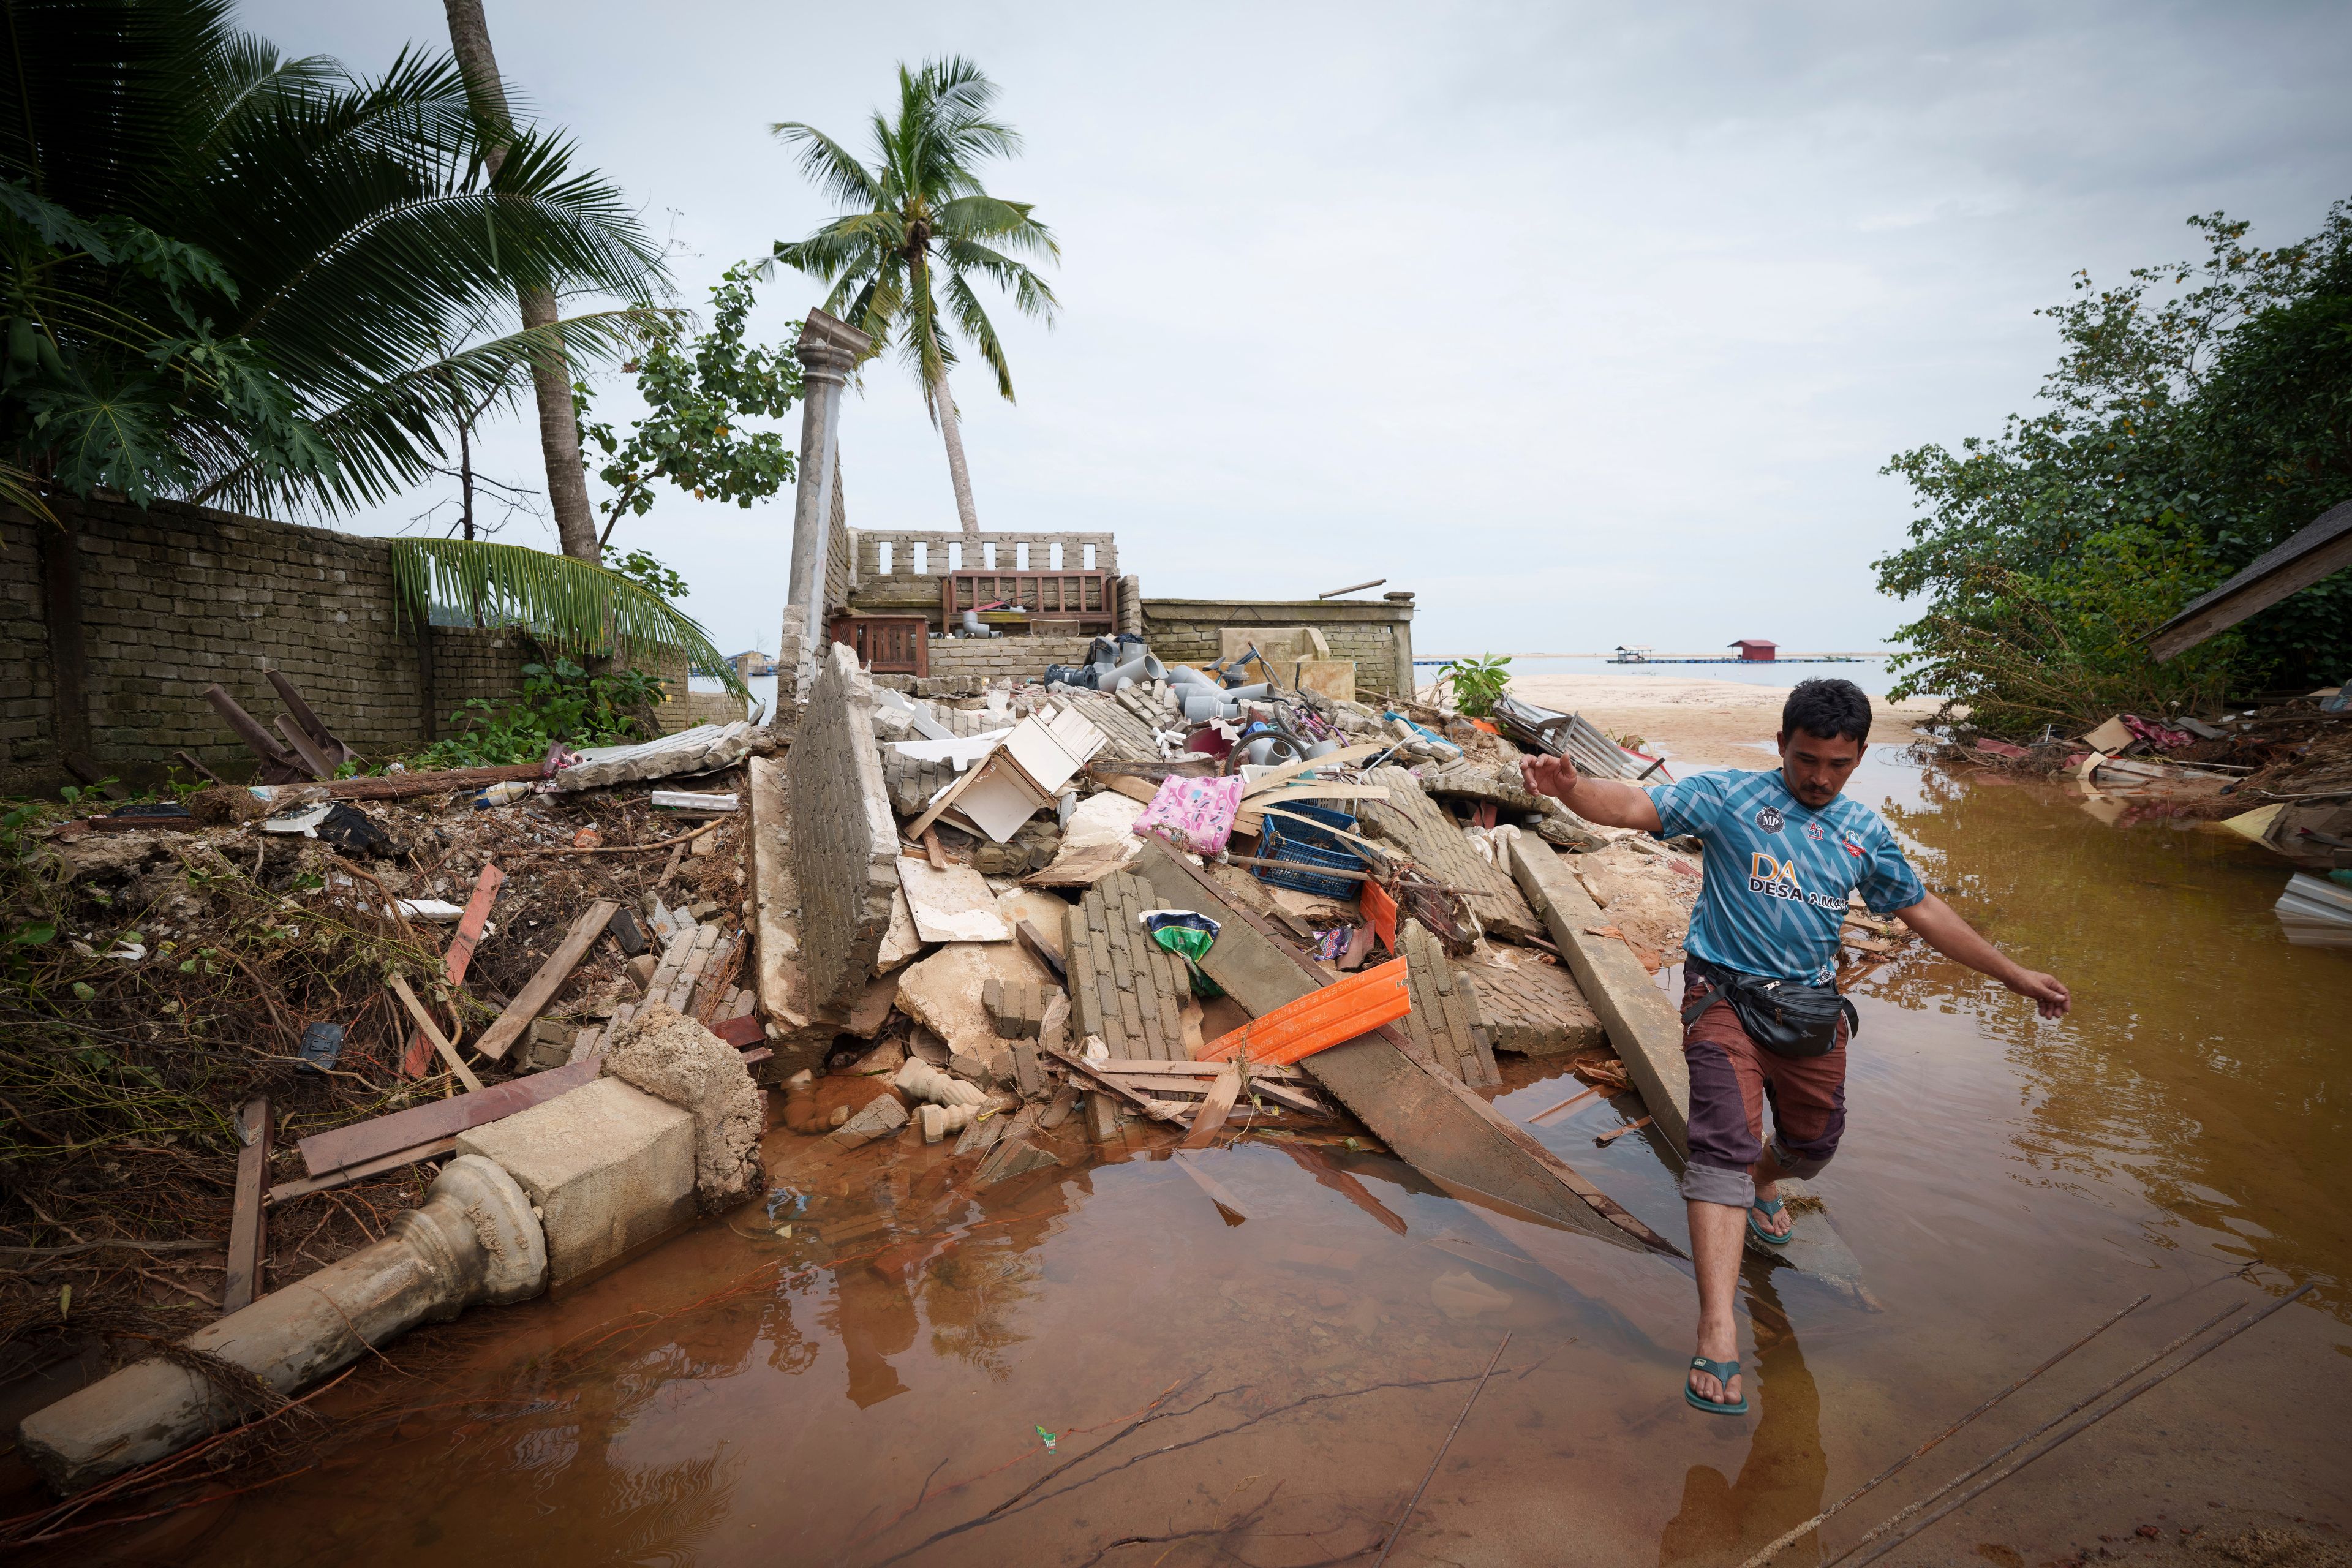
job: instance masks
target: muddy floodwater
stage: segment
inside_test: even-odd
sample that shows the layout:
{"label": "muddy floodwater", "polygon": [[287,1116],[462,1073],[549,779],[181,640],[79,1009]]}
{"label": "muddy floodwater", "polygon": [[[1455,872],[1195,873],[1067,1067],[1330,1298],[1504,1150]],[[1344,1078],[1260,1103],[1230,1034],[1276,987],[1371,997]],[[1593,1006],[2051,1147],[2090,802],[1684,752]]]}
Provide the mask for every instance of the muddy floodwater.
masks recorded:
{"label": "muddy floodwater", "polygon": [[[2099,821],[2067,789],[1958,780],[1874,756],[1854,793],[1887,811],[1927,879],[2013,952],[2074,987],[2076,1013],[2058,1025],[1932,953],[1906,956],[1861,983],[1845,1148],[1816,1186],[1863,1268],[1874,1309],[1783,1269],[1750,1263],[1741,1334],[1755,1413],[1736,1421],[1696,1414],[1680,1397],[1693,1305],[1684,1268],[1439,1194],[1394,1161],[1322,1140],[1257,1139],[1199,1157],[1226,1209],[1143,1131],[1091,1165],[1072,1121],[1059,1147],[1073,1162],[973,1195],[947,1151],[909,1140],[849,1155],[778,1130],[770,1138],[772,1203],[710,1224],[578,1292],[422,1331],[331,1390],[312,1447],[224,1484],[266,1484],[226,1501],[68,1543],[74,1558],[187,1563],[1312,1563],[1372,1560],[1491,1361],[1496,1369],[1414,1510],[1392,1563],[1731,1563],[1827,1505],[2144,1292],[2154,1299],[2013,1400],[1777,1560],[1826,1563],[1881,1520],[2228,1306],[2320,1288],[1897,1552],[1891,1561],[2027,1563],[2172,1550],[2183,1529],[2277,1523],[2340,1544],[2352,1520],[2352,953],[2289,948],[2269,913],[2288,868],[2211,830]],[[1594,1145],[1626,1112],[1598,1100],[1538,1129],[1554,1151],[1680,1246],[1686,1230],[1669,1172],[1644,1132]],[[1548,1067],[1517,1062],[1500,1102],[1524,1120],[1577,1087]]]}

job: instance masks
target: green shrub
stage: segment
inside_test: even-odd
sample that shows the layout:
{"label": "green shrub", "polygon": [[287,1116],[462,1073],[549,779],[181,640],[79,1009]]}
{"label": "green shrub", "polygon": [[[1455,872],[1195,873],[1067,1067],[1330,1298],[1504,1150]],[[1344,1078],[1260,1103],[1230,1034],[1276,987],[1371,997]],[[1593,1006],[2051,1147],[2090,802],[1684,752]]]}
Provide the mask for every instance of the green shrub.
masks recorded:
{"label": "green shrub", "polygon": [[511,765],[541,761],[551,743],[559,741],[574,749],[617,744],[650,738],[654,734],[653,710],[668,698],[665,680],[635,669],[595,675],[560,657],[552,665],[533,663],[523,665],[524,686],[518,699],[502,710],[485,699],[473,699],[449,721],[462,729],[418,752],[410,762],[419,768]]}
{"label": "green shrub", "polygon": [[1509,656],[1487,656],[1475,659],[1453,661],[1442,667],[1439,676],[1452,687],[1456,710],[1466,717],[1482,718],[1489,715],[1509,679]]}

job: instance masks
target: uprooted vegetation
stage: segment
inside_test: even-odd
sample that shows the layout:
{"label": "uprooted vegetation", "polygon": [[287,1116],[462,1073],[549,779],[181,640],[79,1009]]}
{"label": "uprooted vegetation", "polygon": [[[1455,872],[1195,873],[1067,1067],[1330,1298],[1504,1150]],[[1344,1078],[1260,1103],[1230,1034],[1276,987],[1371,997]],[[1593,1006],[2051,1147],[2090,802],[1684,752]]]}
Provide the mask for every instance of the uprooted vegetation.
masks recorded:
{"label": "uprooted vegetation", "polygon": [[[523,986],[582,911],[601,897],[634,905],[658,885],[672,902],[737,903],[741,890],[731,822],[703,836],[725,854],[627,848],[679,837],[680,824],[650,809],[641,790],[534,796],[506,809],[475,810],[470,793],[344,805],[373,829],[344,840],[262,832],[238,789],[192,796],[198,818],[164,829],[54,836],[69,807],[19,804],[0,821],[0,922],[6,963],[0,1005],[0,1380],[26,1372],[92,1338],[121,1338],[130,1349],[176,1337],[215,1318],[236,1174],[238,1108],[257,1093],[271,1099],[284,1177],[294,1140],[448,1092],[438,1060],[415,1079],[400,1070],[417,1029],[386,984],[400,974],[454,1038],[473,1038]],[[405,1167],[323,1194],[270,1226],[270,1282],[290,1281],[380,1235],[391,1214],[419,1202],[425,1182]],[[463,901],[491,860],[506,877],[463,988],[439,985],[448,927],[402,912],[403,900]],[[553,1011],[586,1008],[618,987],[623,959],[608,943],[572,973]],[[322,1022],[344,1027],[331,1067],[301,1061],[304,1030]]]}

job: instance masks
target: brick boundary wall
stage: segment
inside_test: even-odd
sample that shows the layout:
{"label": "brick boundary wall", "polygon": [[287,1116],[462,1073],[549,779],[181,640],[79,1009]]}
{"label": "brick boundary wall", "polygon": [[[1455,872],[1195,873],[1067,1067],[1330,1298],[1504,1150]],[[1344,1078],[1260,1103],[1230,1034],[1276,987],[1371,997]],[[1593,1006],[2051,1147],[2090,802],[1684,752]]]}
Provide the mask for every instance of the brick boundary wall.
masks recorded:
{"label": "brick boundary wall", "polygon": [[1221,658],[1220,628],[1231,626],[1310,626],[1323,634],[1333,658],[1356,661],[1359,695],[1412,691],[1412,599],[1407,596],[1377,600],[1234,601],[1143,598],[1141,604],[1142,633],[1154,654],[1169,664],[1182,662],[1202,668]]}
{"label": "brick boundary wall", "polygon": [[[371,761],[408,752],[442,732],[470,697],[503,702],[520,689],[520,667],[533,657],[527,638],[511,629],[422,628],[396,613],[388,541],[161,500],[143,510],[124,501],[53,500],[64,530],[0,507],[0,795],[49,794],[72,779],[63,761],[68,752],[134,784],[159,783],[184,748],[226,777],[251,777],[254,761],[202,696],[212,683],[223,684],[266,728],[283,709],[265,672],[285,672],[329,726]],[[661,712],[665,730],[690,723],[697,703],[672,701]],[[683,660],[661,671],[685,692]]]}

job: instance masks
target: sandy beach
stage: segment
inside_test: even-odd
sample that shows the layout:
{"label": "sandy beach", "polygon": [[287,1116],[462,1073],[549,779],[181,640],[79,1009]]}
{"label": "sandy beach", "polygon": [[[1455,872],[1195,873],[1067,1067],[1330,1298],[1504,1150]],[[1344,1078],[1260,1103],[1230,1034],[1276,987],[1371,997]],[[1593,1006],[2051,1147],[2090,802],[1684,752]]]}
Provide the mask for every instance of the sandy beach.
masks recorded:
{"label": "sandy beach", "polygon": [[[1717,680],[1640,675],[1532,674],[1513,679],[1509,689],[1523,700],[1555,710],[1579,712],[1613,736],[1639,735],[1674,761],[1701,766],[1759,766],[1769,757],[1781,708],[1791,688]],[[1939,704],[1926,697],[1895,704],[1874,697],[1872,742],[1902,745],[1914,738],[1916,724],[1932,715]],[[1423,690],[1424,699],[1436,695],[1433,688]]]}

